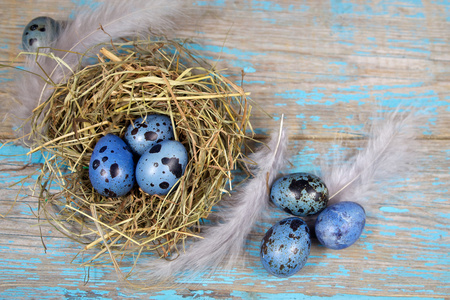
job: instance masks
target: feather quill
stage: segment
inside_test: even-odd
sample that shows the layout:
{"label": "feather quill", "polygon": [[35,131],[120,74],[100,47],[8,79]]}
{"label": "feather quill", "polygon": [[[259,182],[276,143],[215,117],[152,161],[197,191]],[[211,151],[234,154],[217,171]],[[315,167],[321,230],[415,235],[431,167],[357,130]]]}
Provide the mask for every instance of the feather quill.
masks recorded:
{"label": "feather quill", "polygon": [[[96,46],[122,37],[138,37],[151,33],[165,33],[173,28],[176,17],[180,15],[179,7],[181,2],[177,0],[166,1],[162,0],[135,0],[129,1],[114,0],[101,2],[97,7],[79,7],[75,12],[75,16],[72,20],[65,22],[58,39],[51,43],[49,48],[40,48],[39,52],[44,55],[29,55],[26,60],[25,65],[26,72],[21,72],[15,81],[16,85],[16,100],[18,104],[11,108],[11,114],[16,116],[15,123],[17,128],[32,115],[33,110],[47,99],[52,94],[52,85],[65,82],[66,78],[76,71],[84,54],[96,54]],[[24,125],[18,133],[19,136],[24,136],[32,131],[29,123]]]}
{"label": "feather quill", "polygon": [[217,218],[223,221],[220,224],[207,228],[202,235],[203,239],[194,242],[187,250],[172,261],[155,260],[148,265],[145,277],[149,278],[149,283],[154,284],[169,280],[180,274],[185,278],[192,278],[208,271],[212,272],[220,266],[227,268],[233,267],[243,251],[247,237],[255,224],[269,207],[269,188],[281,169],[286,165],[285,154],[287,147],[287,134],[281,122],[280,130],[272,133],[267,145],[261,148],[249,157],[249,161],[254,162],[249,167],[253,166],[254,177],[238,190],[230,196],[231,205],[226,208],[220,209]]}
{"label": "feather quill", "polygon": [[388,180],[407,174],[411,174],[416,165],[418,152],[417,139],[420,135],[419,126],[423,123],[427,113],[411,111],[399,112],[398,108],[395,112],[385,114],[375,120],[368,128],[366,146],[348,159],[344,160],[345,154],[333,157],[329,162],[324,155],[320,163],[321,170],[319,174],[329,189],[330,199],[328,205],[344,201],[353,201],[367,207],[371,204],[368,200],[376,194]]}

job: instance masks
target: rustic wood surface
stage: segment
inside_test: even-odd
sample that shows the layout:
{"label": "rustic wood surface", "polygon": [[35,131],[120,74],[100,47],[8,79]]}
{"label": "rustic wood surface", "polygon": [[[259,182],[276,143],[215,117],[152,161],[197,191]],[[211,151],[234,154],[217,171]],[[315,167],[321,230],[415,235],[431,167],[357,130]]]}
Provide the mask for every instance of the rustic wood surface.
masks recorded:
{"label": "rustic wood surface", "polygon": [[[317,157],[333,148],[337,133],[358,133],[374,111],[390,111],[400,104],[429,109],[431,114],[423,128],[420,147],[426,154],[417,161],[419,172],[390,182],[372,201],[367,211],[367,224],[361,239],[349,249],[333,251],[313,243],[310,259],[300,273],[285,280],[267,275],[259,264],[258,243],[269,224],[260,224],[250,237],[244,266],[236,268],[229,273],[218,271],[212,277],[187,283],[183,289],[146,292],[132,290],[118,280],[114,270],[109,268],[81,268],[72,260],[81,247],[45,224],[39,227],[36,217],[37,201],[28,195],[33,185],[32,177],[20,185],[11,185],[35,173],[42,161],[39,155],[25,156],[27,149],[19,146],[7,145],[0,149],[0,253],[0,298],[41,299],[104,299],[131,298],[176,299],[194,297],[200,299],[283,299],[321,299],[326,296],[332,299],[387,299],[391,297],[417,299],[450,297],[449,253],[450,111],[450,2],[443,0],[394,0],[384,1],[330,0],[288,0],[268,1],[246,0],[185,0],[186,14],[191,18],[176,31],[175,36],[190,38],[198,42],[197,50],[220,67],[224,67],[233,80],[241,84],[241,71],[246,72],[242,84],[262,109],[275,117],[271,122],[261,110],[254,109],[253,124],[259,133],[266,134],[279,125],[277,121],[283,112],[289,132],[293,166],[289,171],[314,171]],[[10,64],[20,51],[21,36],[24,25],[36,16],[45,15],[58,19],[67,18],[75,6],[81,4],[93,5],[93,1],[71,0],[2,0],[0,4],[0,63]],[[2,114],[12,102],[5,89],[13,78],[9,69],[0,68]],[[0,137],[4,144],[14,136],[11,125],[4,121],[0,126]],[[361,141],[349,140],[349,147],[362,146]],[[274,222],[282,217],[281,213],[273,217]]]}

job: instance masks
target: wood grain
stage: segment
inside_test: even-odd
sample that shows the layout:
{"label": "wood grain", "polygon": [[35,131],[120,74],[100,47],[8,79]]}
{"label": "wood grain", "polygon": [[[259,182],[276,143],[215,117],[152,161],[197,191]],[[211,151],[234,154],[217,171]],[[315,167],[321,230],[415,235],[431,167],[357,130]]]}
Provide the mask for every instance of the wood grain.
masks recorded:
{"label": "wood grain", "polygon": [[[0,298],[61,299],[97,299],[138,298],[169,299],[193,298],[206,299],[299,299],[317,296],[333,299],[371,299],[395,297],[411,299],[437,298],[442,299],[450,297],[449,253],[450,107],[450,3],[443,1],[410,0],[406,1],[324,1],[188,0],[183,2],[187,18],[174,34],[179,37],[193,39],[197,44],[192,46],[250,92],[254,103],[252,122],[258,134],[265,135],[277,127],[279,118],[284,114],[290,137],[291,167],[286,166],[286,171],[315,171],[318,156],[329,154],[339,133],[349,138],[359,133],[375,111],[392,111],[400,104],[429,110],[431,116],[424,125],[419,149],[425,154],[416,162],[419,172],[390,182],[366,209],[368,217],[364,234],[357,243],[348,249],[333,252],[314,241],[307,265],[300,273],[285,280],[268,276],[259,264],[258,245],[263,233],[276,221],[286,215],[275,210],[269,221],[258,224],[249,238],[243,264],[227,273],[220,270],[210,277],[184,283],[181,289],[146,292],[132,290],[118,280],[113,268],[79,268],[80,257],[71,262],[82,246],[71,241],[49,225],[36,220],[37,200],[29,195],[34,182],[33,177],[25,180],[23,185],[12,185],[29,176],[35,176],[41,162],[39,156],[25,157],[26,148],[7,145],[0,149],[0,213],[4,216],[0,222]],[[19,66],[23,58],[17,56],[20,51],[21,35],[25,24],[35,16],[46,15],[59,19],[68,17],[75,6],[81,4],[91,5],[94,1],[66,1],[48,0],[32,1],[4,0],[0,5],[0,64],[10,64],[14,59]],[[7,89],[12,87],[14,71],[0,68],[0,80],[2,107],[0,115],[3,121],[6,109],[14,103]],[[0,137],[5,143],[14,137],[10,118],[5,120],[0,127]],[[348,138],[347,147],[356,148],[362,146],[363,141]],[[145,257],[139,267],[145,268]]]}

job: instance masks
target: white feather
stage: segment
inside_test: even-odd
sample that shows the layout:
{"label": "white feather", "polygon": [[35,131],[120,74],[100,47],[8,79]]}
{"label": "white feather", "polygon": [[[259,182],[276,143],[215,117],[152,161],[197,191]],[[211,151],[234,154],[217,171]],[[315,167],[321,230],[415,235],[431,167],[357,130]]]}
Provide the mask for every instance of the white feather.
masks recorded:
{"label": "white feather", "polygon": [[[89,51],[95,56],[96,45],[123,37],[136,37],[148,34],[151,32],[162,33],[166,32],[174,27],[176,17],[180,15],[179,8],[181,2],[177,0],[134,0],[128,1],[113,0],[100,3],[95,7],[81,7],[76,10],[75,16],[72,20],[65,22],[59,38],[51,43],[50,48],[42,48],[38,51],[48,54],[52,53],[57,59],[42,55],[31,55],[26,59],[25,68],[28,72],[21,72],[16,79],[16,94],[17,106],[11,107],[11,113],[16,116],[15,126],[19,126],[32,115],[33,110],[50,96],[52,92],[52,85],[61,83],[77,69],[83,54]],[[21,136],[30,133],[30,124],[26,124],[17,135]]]}
{"label": "white feather", "polygon": [[343,201],[352,201],[367,206],[371,198],[382,189],[389,180],[405,175],[411,175],[415,167],[418,153],[417,139],[420,135],[420,125],[424,125],[424,118],[427,114],[410,111],[402,112],[396,111],[382,115],[375,119],[370,126],[366,135],[367,143],[364,148],[349,157],[344,153],[336,156],[330,161],[323,156],[320,163],[321,171],[319,175],[323,179],[329,190],[330,199],[328,205]]}
{"label": "white feather", "polygon": [[176,276],[182,275],[186,278],[192,278],[208,271],[212,272],[220,266],[227,268],[232,267],[243,252],[246,239],[255,224],[269,207],[269,188],[281,169],[286,166],[285,154],[287,147],[287,134],[281,124],[280,131],[272,133],[270,140],[266,145],[249,157],[252,162],[254,177],[247,182],[241,189],[232,193],[231,198],[232,205],[222,208],[218,214],[218,219],[224,220],[220,224],[207,228],[202,235],[203,239],[194,242],[187,250],[172,261],[156,260],[146,267],[146,273],[142,278],[149,278],[149,283],[153,284],[172,279]]}

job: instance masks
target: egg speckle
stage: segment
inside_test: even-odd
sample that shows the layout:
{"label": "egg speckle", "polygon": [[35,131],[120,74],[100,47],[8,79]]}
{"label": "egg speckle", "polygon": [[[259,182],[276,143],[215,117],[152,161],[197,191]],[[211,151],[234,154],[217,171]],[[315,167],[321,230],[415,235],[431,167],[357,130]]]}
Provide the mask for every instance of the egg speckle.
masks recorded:
{"label": "egg speckle", "polygon": [[160,143],[165,140],[172,140],[174,137],[173,129],[170,117],[163,115],[158,115],[149,115],[144,118],[139,118],[129,125],[125,134],[124,138],[135,154],[143,155],[146,150],[158,143]]}
{"label": "egg speckle", "polygon": [[92,185],[97,192],[106,197],[118,197],[126,195],[133,187],[135,182],[135,165],[131,151],[124,141],[117,136],[112,134],[107,134],[98,141],[91,156],[89,168],[89,177]]}
{"label": "egg speckle", "polygon": [[270,197],[276,206],[293,215],[298,216],[308,216],[318,213],[326,207],[328,200],[328,189],[322,180],[318,177],[312,174],[304,173],[293,173],[280,178],[272,185]]}
{"label": "egg speckle", "polygon": [[188,153],[182,143],[172,140],[165,140],[160,143],[155,145],[146,151],[140,158],[136,167],[136,179],[138,184],[143,191],[149,194],[166,195],[183,175],[187,165],[188,159]]}
{"label": "egg speckle", "polygon": [[358,203],[347,201],[334,204],[328,207],[320,213],[316,220],[315,227],[315,232],[318,239],[321,244],[328,248],[337,250],[347,248],[356,242],[359,238],[364,228],[366,217],[364,209]]}
{"label": "egg speckle", "polygon": [[40,47],[47,47],[51,46],[52,42],[58,37],[60,30],[60,26],[58,22],[53,19],[49,17],[42,16],[34,19],[27,24],[24,29],[22,37],[22,45],[25,50],[34,52]]}
{"label": "egg speckle", "polygon": [[291,217],[278,222],[269,229],[264,236],[261,242],[260,257],[263,267],[271,274],[278,277],[288,277],[293,275],[303,268],[309,256],[311,243],[309,229],[306,224],[302,219],[295,217]]}

